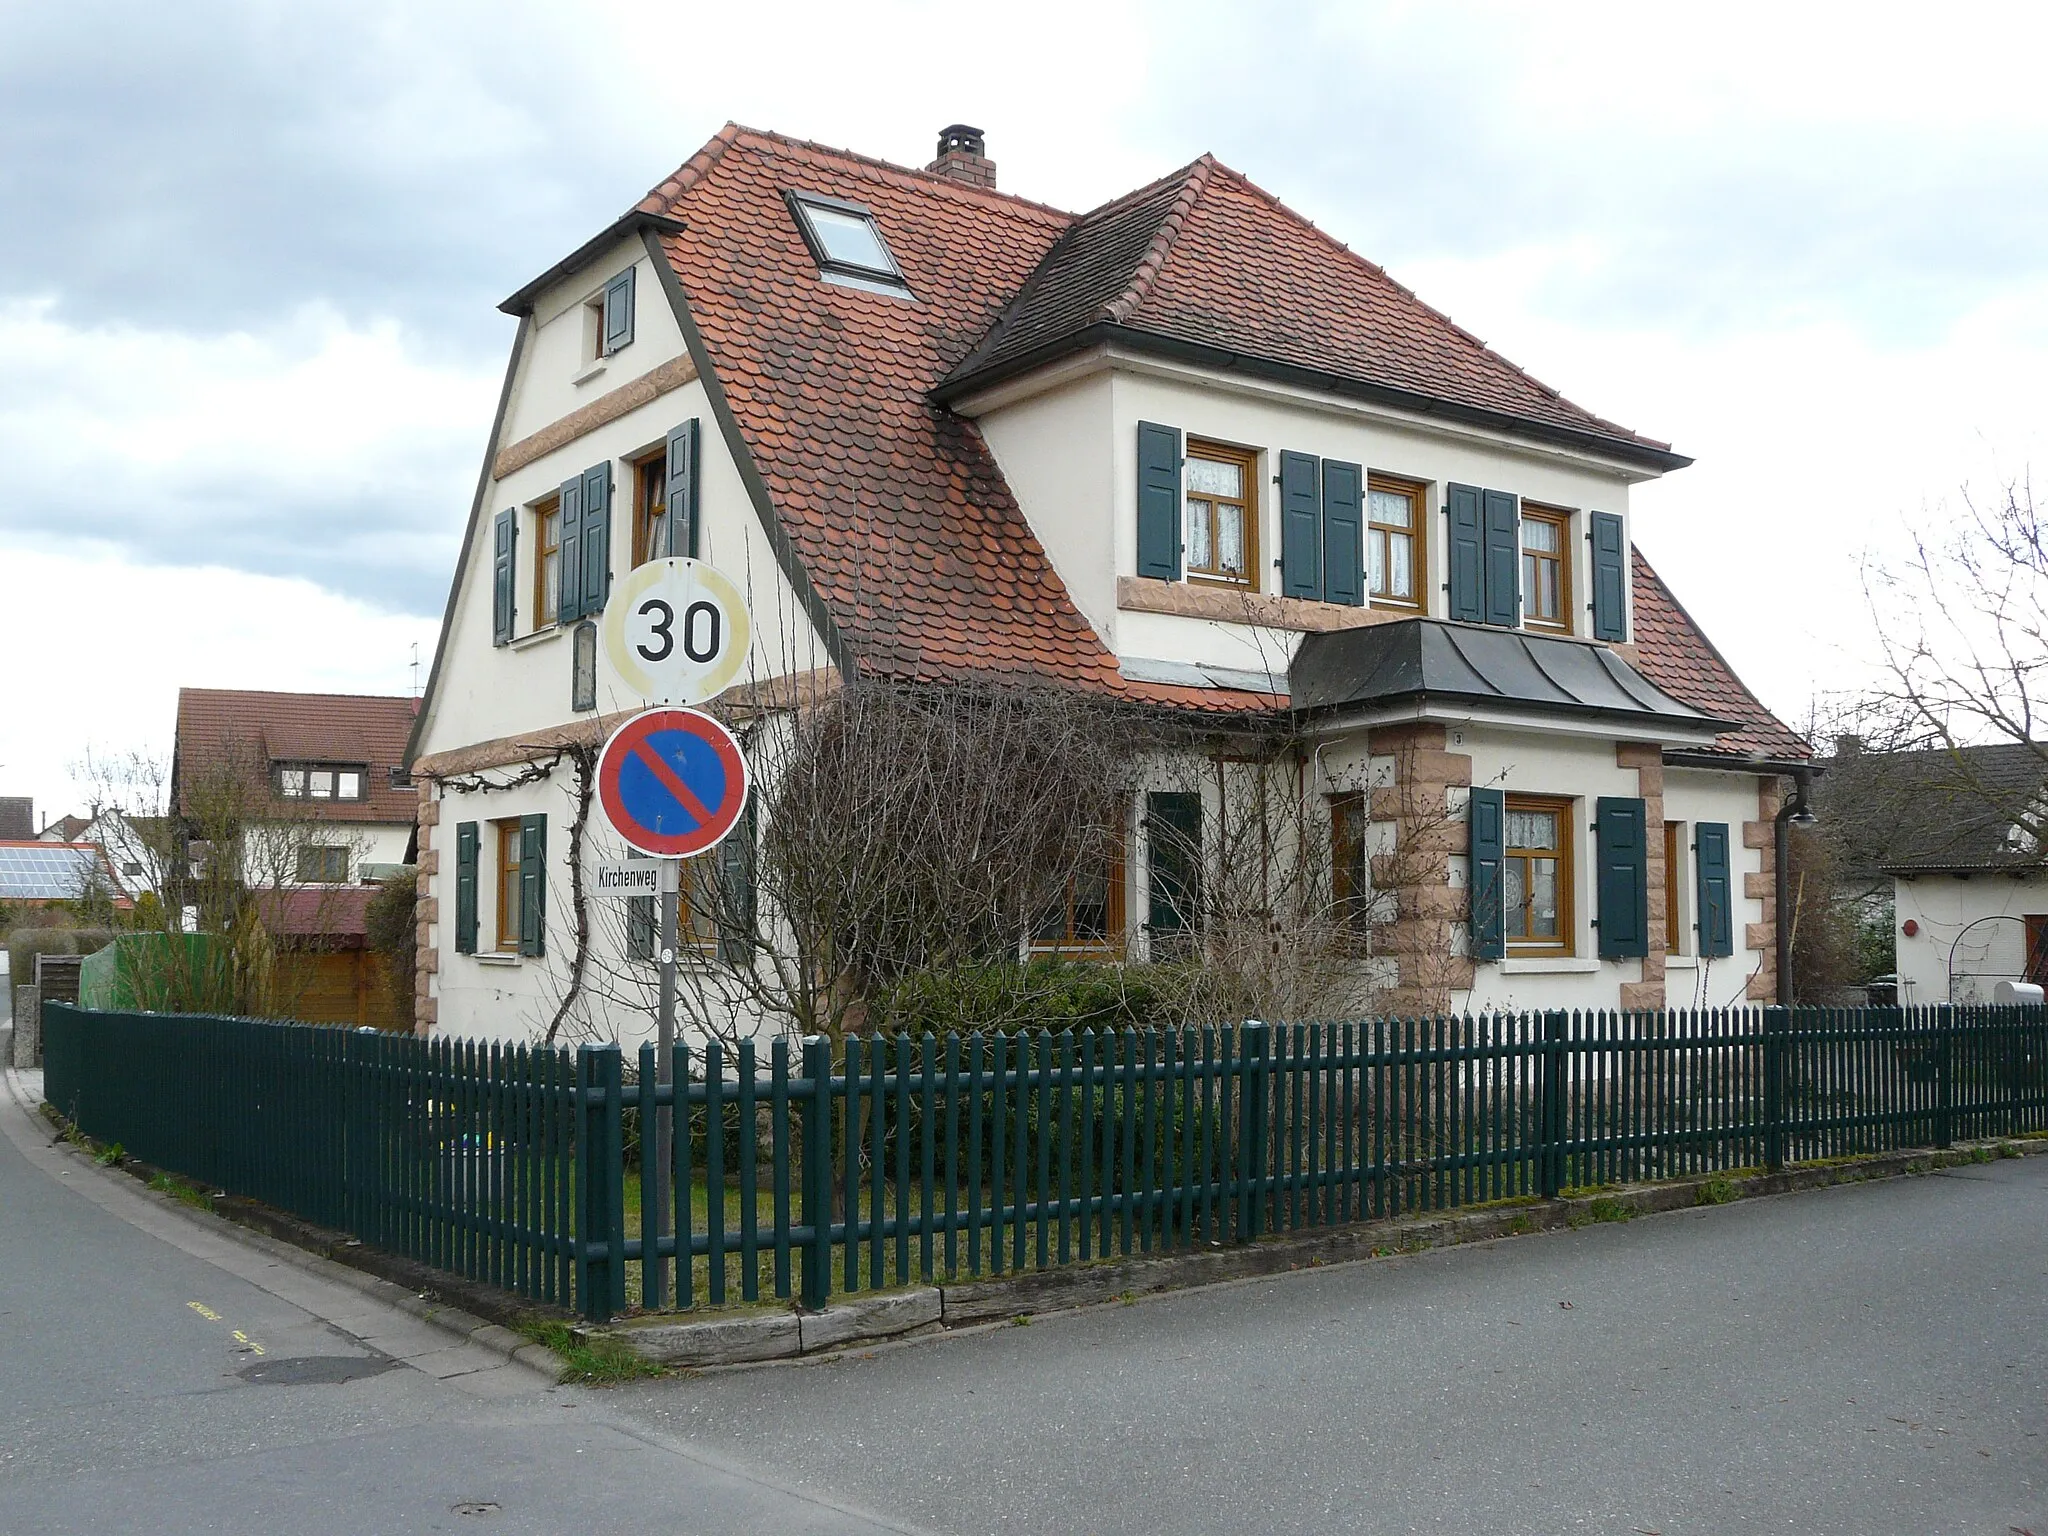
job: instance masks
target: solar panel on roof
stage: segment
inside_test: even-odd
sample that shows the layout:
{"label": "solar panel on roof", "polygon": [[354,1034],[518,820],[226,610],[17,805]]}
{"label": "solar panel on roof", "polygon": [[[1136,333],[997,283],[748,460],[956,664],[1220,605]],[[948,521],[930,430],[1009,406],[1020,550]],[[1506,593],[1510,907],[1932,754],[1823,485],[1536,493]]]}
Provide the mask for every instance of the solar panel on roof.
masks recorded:
{"label": "solar panel on roof", "polygon": [[48,844],[42,845],[0,847],[0,899],[41,900],[63,900],[79,897],[98,872],[94,850]]}

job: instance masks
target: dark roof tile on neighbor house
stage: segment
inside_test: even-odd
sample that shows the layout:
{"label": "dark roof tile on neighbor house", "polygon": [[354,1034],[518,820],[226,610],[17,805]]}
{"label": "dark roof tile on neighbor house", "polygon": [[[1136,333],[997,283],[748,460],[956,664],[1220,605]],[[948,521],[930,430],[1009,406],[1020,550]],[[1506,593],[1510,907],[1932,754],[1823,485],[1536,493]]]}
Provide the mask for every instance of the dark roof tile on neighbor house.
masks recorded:
{"label": "dark roof tile on neighbor house", "polygon": [[[173,775],[173,792],[180,795],[197,776],[222,767],[239,774],[257,802],[276,806],[280,814],[367,823],[412,823],[417,813],[417,790],[391,784],[391,769],[401,766],[417,703],[408,696],[373,696],[184,688],[179,693]],[[365,799],[353,802],[281,800],[272,789],[271,769],[283,762],[365,767]]]}

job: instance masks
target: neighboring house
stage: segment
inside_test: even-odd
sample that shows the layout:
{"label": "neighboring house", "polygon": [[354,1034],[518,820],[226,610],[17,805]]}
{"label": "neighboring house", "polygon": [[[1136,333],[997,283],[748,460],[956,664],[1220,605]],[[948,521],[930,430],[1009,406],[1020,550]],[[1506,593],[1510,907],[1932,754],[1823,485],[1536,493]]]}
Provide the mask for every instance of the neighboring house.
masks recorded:
{"label": "neighboring house", "polygon": [[1988,1002],[1999,980],[2048,982],[2048,860],[2034,831],[2048,818],[2048,743],[2018,744],[1886,753],[1858,751],[1846,740],[1820,777],[1822,820],[1836,827],[1848,877],[1889,888],[1901,1003]]}
{"label": "neighboring house", "polygon": [[92,825],[93,818],[68,814],[52,820],[37,835],[39,840],[52,843],[72,843],[82,841]]}
{"label": "neighboring house", "polygon": [[[1448,803],[1458,825],[1401,866],[1360,857],[1352,879],[1392,881],[1402,914],[1461,912],[1453,938],[1403,916],[1381,937],[1389,1007],[1527,1007],[1648,1007],[1770,998],[1775,990],[1771,831],[1782,779],[1810,750],[1747,690],[1632,544],[1629,489],[1690,461],[1561,398],[1237,173],[1208,157],[1080,217],[999,193],[978,132],[950,128],[926,171],[729,126],[628,214],[504,302],[520,323],[409,760],[422,781],[419,850],[430,881],[420,952],[418,1028],[519,1036],[546,1019],[572,947],[561,744],[595,745],[637,704],[594,650],[611,579],[671,551],[708,559],[749,590],[756,621],[750,697],[774,680],[853,673],[914,683],[1031,677],[1213,723],[1220,753],[1232,727],[1281,715],[1315,731],[1331,839],[1350,851],[1397,845],[1405,789]],[[1207,793],[1148,796],[1132,810],[1107,947],[1139,959],[1170,920],[1161,892],[1188,879],[1155,844],[1164,826],[1210,850],[1220,802]],[[594,1022],[630,1040],[647,1020],[624,1015]],[[586,856],[616,856],[594,832]]]}
{"label": "neighboring house", "polygon": [[296,1011],[306,1018],[359,1023],[389,1022],[404,1000],[389,1000],[380,984],[380,962],[366,950],[368,904],[376,886],[409,864],[418,798],[402,762],[416,704],[412,698],[181,688],[169,807],[191,840],[195,866],[212,853],[202,844],[230,819],[242,827],[241,881],[253,888],[267,929],[289,947],[317,954]]}

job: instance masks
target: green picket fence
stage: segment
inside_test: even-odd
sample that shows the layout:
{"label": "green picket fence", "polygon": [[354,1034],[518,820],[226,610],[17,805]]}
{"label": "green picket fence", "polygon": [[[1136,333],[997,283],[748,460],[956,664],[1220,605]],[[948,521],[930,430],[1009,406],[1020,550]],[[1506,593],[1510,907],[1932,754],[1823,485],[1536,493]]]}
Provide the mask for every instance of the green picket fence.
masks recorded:
{"label": "green picket fence", "polygon": [[[786,1298],[821,1307],[833,1293],[1014,1272],[1604,1185],[2048,1130],[2048,1012],[1962,1008],[1535,1014],[1154,1032],[1092,1031],[849,1040],[838,1054],[822,1039],[737,1049],[676,1047],[664,1079],[653,1046],[642,1047],[632,1076],[616,1046],[537,1051],[240,1020],[83,1012],[51,1005],[46,1030],[47,1096],[85,1132],[140,1157],[436,1266],[601,1319],[622,1310]],[[674,1122],[668,1162],[651,1157],[660,1121]]]}

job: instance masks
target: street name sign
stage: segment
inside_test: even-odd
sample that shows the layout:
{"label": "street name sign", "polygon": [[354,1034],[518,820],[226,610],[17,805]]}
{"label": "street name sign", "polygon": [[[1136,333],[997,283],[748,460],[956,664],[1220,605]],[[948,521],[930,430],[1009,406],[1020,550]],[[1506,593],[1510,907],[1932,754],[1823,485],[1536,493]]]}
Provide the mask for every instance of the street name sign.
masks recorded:
{"label": "street name sign", "polygon": [[637,566],[614,589],[603,613],[602,636],[606,657],[628,687],[649,703],[686,706],[708,701],[729,687],[746,661],[751,639],[750,617],[743,596],[731,580],[708,563],[684,557],[668,557]]}
{"label": "street name sign", "polygon": [[733,828],[744,814],[749,784],[748,768],[738,742],[724,726],[710,716],[691,709],[657,707],[637,715],[618,728],[602,748],[597,767],[598,802],[607,820],[630,847],[659,858],[688,858],[717,845]]}
{"label": "street name sign", "polygon": [[599,863],[595,869],[595,893],[601,896],[658,895],[662,889],[661,874],[666,866],[663,861],[649,859]]}

